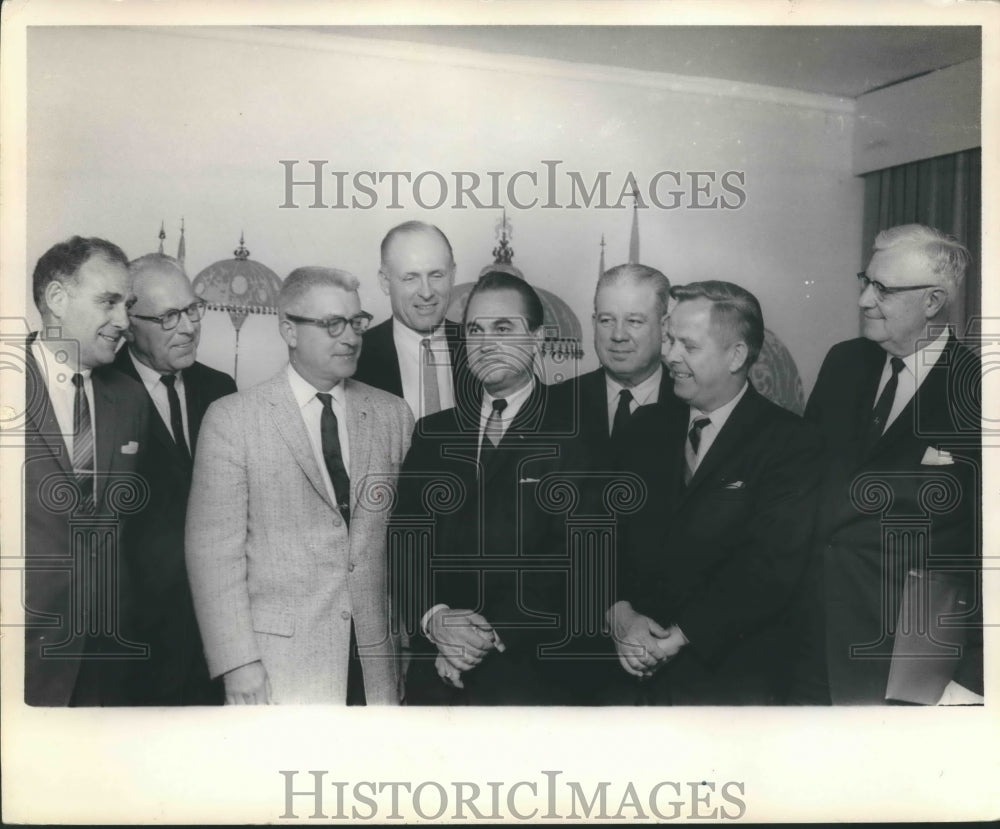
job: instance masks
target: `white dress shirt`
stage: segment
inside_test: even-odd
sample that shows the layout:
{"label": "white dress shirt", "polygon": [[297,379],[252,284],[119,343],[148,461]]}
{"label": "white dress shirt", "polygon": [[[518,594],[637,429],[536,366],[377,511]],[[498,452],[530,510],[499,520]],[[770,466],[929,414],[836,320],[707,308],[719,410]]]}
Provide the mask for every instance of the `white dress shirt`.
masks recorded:
{"label": "white dress shirt", "polygon": [[[500,417],[501,438],[505,435],[510,425],[535,387],[536,379],[533,379],[522,387],[503,398],[508,402]],[[477,458],[483,443],[486,424],[493,411],[493,400],[498,399],[484,390],[480,416]]]}
{"label": "white dress shirt", "polygon": [[[913,353],[901,358],[904,368],[899,372],[895,397],[882,433],[893,423],[912,399],[930,372],[938,362],[947,344],[949,332],[946,327],[937,338]],[[880,381],[874,400],[877,401],[892,374],[891,363],[892,355],[887,354]]]}
{"label": "white dress shirt", "polygon": [[[629,407],[630,415],[640,406],[658,402],[658,394],[663,372],[662,362],[650,377],[633,387],[629,388],[632,396]],[[620,392],[627,387],[616,380],[605,370],[608,416],[608,430],[610,435],[614,425],[614,420],[618,406]]]}
{"label": "white dress shirt", "polygon": [[[176,442],[177,438],[173,433],[167,387],[163,384],[161,373],[139,361],[129,348],[129,356],[141,380],[152,400],[156,410],[167,429]],[[177,392],[180,403],[181,415],[185,442],[190,450],[191,445],[185,388],[182,373],[176,371],[174,388]]]}
{"label": "white dress shirt", "polygon": [[455,406],[451,360],[443,322],[431,334],[421,334],[393,318],[392,329],[394,342],[397,353],[404,399],[410,407],[416,421],[424,415],[423,389],[421,383],[421,366],[423,351],[422,341],[429,337],[431,341],[430,348],[436,368],[440,406],[441,411]]}
{"label": "white dress shirt", "polygon": [[701,429],[699,448],[697,453],[692,459],[691,454],[690,440],[685,439],[685,452],[693,475],[711,447],[721,430],[740,401],[747,391],[749,386],[746,381],[738,394],[728,402],[711,412],[707,412],[691,407],[689,416],[688,431],[695,420],[706,417],[711,421]]}
{"label": "white dress shirt", "polygon": [[[74,442],[74,413],[76,389],[72,382],[74,371],[68,364],[57,359],[57,355],[62,348],[57,341],[51,346],[37,337],[31,344],[31,352],[39,369],[62,436],[68,451],[67,460],[72,459]],[[97,427],[94,403],[94,387],[90,369],[84,369],[79,372],[83,377],[95,447],[95,460],[97,456]]]}
{"label": "white dress shirt", "polygon": [[[324,406],[316,396],[318,390],[307,381],[289,363],[287,373],[292,392],[300,410],[314,455],[329,496],[332,503],[339,503],[328,472],[322,450],[321,419]],[[332,397],[332,408],[337,420],[341,453],[345,469],[350,476],[350,456],[347,423],[347,402],[343,381],[328,390]]]}

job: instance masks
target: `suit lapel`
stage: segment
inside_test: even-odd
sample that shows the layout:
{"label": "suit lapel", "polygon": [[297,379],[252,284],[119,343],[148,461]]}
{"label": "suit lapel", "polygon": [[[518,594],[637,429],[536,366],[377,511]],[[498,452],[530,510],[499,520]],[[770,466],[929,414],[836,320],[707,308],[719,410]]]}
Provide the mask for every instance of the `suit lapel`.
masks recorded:
{"label": "suit lapel", "polygon": [[356,513],[361,491],[361,484],[368,472],[372,437],[371,433],[373,417],[370,397],[359,389],[357,385],[348,380],[345,384],[345,391],[351,487],[352,491],[351,506],[352,515]]}
{"label": "suit lapel", "polygon": [[731,457],[755,432],[754,425],[760,410],[760,399],[751,385],[726,421],[699,465],[684,493],[685,499],[713,475],[726,458]]}
{"label": "suit lapel", "polygon": [[395,345],[394,334],[395,318],[390,318],[390,323],[385,330],[385,337],[379,344],[379,349],[382,353],[386,380],[386,390],[401,397],[403,396],[402,382],[397,350]]}
{"label": "suit lapel", "polygon": [[[116,421],[117,408],[115,395],[105,383],[96,369],[92,374],[96,426],[94,430],[96,467],[99,472],[109,473],[114,471],[115,461],[121,447],[115,445],[117,436]],[[95,503],[101,504],[108,482],[107,475],[98,474],[95,489]]]}
{"label": "suit lapel", "polygon": [[269,396],[272,418],[278,432],[286,444],[292,457],[301,468],[311,484],[333,510],[334,506],[327,491],[321,472],[317,464],[301,412],[289,385],[286,375],[283,372],[273,380]]}
{"label": "suit lapel", "polygon": [[32,430],[46,446],[49,453],[67,474],[72,474],[72,466],[67,448],[41,373],[30,348],[35,336],[34,333],[25,344],[25,362],[26,370],[25,403],[26,415]]}
{"label": "suit lapel", "polygon": [[585,433],[600,437],[605,440],[610,440],[610,424],[608,418],[607,386],[605,373],[603,369],[599,369],[581,378],[581,407],[580,416]]}
{"label": "suit lapel", "polygon": [[950,336],[945,350],[927,375],[916,393],[886,430],[872,449],[869,457],[874,457],[897,446],[899,442],[920,432],[932,434],[950,430],[948,407],[948,391],[947,387],[949,367],[954,365],[954,352],[955,340]]}
{"label": "suit lapel", "polygon": [[[516,462],[515,448],[524,442],[526,435],[537,434],[539,423],[543,415],[546,398],[540,383],[536,377],[532,391],[519,410],[499,443],[498,450],[490,460],[485,472],[483,482],[487,483],[498,474],[500,469],[505,469]],[[478,441],[478,428],[476,434]]]}
{"label": "suit lapel", "polygon": [[188,419],[188,429],[190,441],[190,449],[193,455],[196,446],[198,433],[200,429],[200,424],[206,408],[202,398],[200,386],[194,373],[194,365],[188,369],[182,371],[186,401],[186,408]]}

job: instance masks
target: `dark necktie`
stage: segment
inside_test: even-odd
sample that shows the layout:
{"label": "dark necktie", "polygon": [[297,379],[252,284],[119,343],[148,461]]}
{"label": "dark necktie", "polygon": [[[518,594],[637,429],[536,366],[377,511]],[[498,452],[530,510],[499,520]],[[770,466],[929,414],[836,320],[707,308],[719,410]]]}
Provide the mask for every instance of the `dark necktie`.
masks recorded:
{"label": "dark necktie", "polygon": [[611,434],[612,441],[618,439],[621,435],[628,422],[631,415],[631,410],[630,405],[633,399],[633,395],[629,389],[622,389],[619,393],[619,399],[617,408],[614,416]]}
{"label": "dark necktie", "polygon": [[332,395],[328,393],[317,393],[316,396],[323,405],[321,420],[321,436],[322,450],[326,466],[331,479],[340,511],[345,523],[349,525],[350,517],[350,480],[344,464],[340,443],[337,418],[332,408]]}
{"label": "dark necktie", "polygon": [[502,414],[507,406],[507,399],[499,398],[492,401],[492,410],[486,422],[484,430],[480,458],[481,464],[484,468],[492,456],[496,453],[496,449],[503,435],[502,426]]}
{"label": "dark necktie", "polygon": [[186,462],[190,463],[191,456],[184,432],[180,400],[175,385],[177,375],[171,374],[161,375],[161,381],[167,390],[169,406],[171,430],[173,434],[174,441],[180,455]]}
{"label": "dark necktie", "polygon": [[81,507],[90,512],[95,507],[94,492],[94,439],[89,407],[82,373],[75,373],[71,379],[75,389],[74,402],[72,467],[81,493]]}
{"label": "dark necktie", "polygon": [[685,485],[689,484],[694,474],[698,452],[700,447],[701,431],[712,422],[709,417],[702,417],[693,421],[688,432],[688,442],[690,445],[690,455],[686,454],[685,460],[684,479]]}
{"label": "dark necktie", "polygon": [[892,357],[890,361],[891,375],[886,384],[874,407],[866,439],[865,448],[866,453],[871,451],[884,432],[894,401],[898,385],[898,377],[900,372],[905,366],[904,362],[898,357]]}

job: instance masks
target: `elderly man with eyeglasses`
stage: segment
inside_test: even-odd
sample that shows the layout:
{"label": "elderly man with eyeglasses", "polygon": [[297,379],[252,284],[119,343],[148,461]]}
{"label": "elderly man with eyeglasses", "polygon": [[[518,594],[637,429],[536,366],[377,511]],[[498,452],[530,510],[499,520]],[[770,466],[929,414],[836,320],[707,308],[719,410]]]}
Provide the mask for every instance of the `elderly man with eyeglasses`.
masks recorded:
{"label": "elderly man with eyeglasses", "polygon": [[343,271],[318,266],[295,269],[284,281],[278,299],[280,333],[288,348],[289,364],[269,381],[214,403],[203,420],[188,509],[186,547],[189,576],[210,673],[224,680],[226,704],[399,704],[402,689],[398,641],[390,623],[387,574],[386,527],[398,468],[409,446],[414,420],[404,399],[352,379],[371,315],[361,310],[356,278]]}
{"label": "elderly man with eyeglasses", "polygon": [[862,337],[834,346],[825,358],[805,415],[821,427],[827,441],[815,568],[814,638],[805,651],[800,677],[803,700],[821,701],[828,693],[833,704],[975,704],[983,702],[981,603],[979,580],[981,497],[980,362],[977,354],[960,343],[948,326],[949,310],[970,261],[968,251],[953,238],[933,228],[914,224],[888,228],[877,236],[871,261],[859,277]]}
{"label": "elderly man with eyeglasses", "polygon": [[184,558],[184,529],[192,466],[201,421],[210,403],[237,390],[232,377],[196,361],[205,303],[196,297],[181,263],[172,257],[153,252],[129,263],[130,288],[127,304],[130,327],[123,333],[127,344],[115,356],[115,367],[141,383],[151,406],[146,475],[151,505],[140,521],[132,522],[127,549],[135,579],[135,595],[142,641],[150,647],[149,658],[136,665],[132,698],[139,705],[216,705],[222,703],[222,683],[210,679],[195,618]]}

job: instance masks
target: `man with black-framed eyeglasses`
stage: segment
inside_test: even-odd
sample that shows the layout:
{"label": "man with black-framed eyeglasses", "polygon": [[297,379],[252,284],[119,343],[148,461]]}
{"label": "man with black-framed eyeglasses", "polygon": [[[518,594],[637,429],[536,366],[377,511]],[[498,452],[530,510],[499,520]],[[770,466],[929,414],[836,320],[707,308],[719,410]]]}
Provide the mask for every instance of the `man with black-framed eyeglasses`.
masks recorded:
{"label": "man with black-framed eyeglasses", "polygon": [[405,400],[352,379],[371,315],[361,310],[356,278],[342,270],[303,266],[285,278],[278,296],[279,331],[287,346],[289,364],[270,380],[214,404],[204,418],[188,510],[187,558],[193,596],[211,675],[223,678],[227,704],[317,703],[347,705],[398,704],[402,690],[398,641],[390,626],[387,573],[386,528],[397,471],[409,446],[413,420]]}
{"label": "man with black-framed eyeglasses", "polygon": [[196,296],[180,261],[160,253],[151,253],[133,260],[129,266],[130,288],[126,304],[130,324],[124,335],[127,345],[119,350],[114,361],[118,370],[142,383],[151,406],[146,478],[150,488],[150,505],[142,521],[132,523],[131,564],[136,577],[137,604],[143,641],[150,644],[150,656],[135,672],[134,700],[141,705],[219,705],[223,700],[221,683],[210,679],[195,617],[185,563],[184,530],[194,454],[202,419],[211,402],[238,390],[231,376],[196,361],[205,303]]}
{"label": "man with black-framed eyeglasses", "polygon": [[858,275],[861,337],[832,347],[823,364],[804,415],[821,427],[827,443],[817,541],[821,544],[816,562],[814,636],[800,670],[802,697],[828,694],[833,704],[980,704],[983,700],[981,599],[977,558],[981,555],[981,445],[980,424],[981,368],[977,352],[960,343],[947,323],[950,309],[970,261],[969,252],[955,239],[933,228],[911,223],[881,231],[866,270]]}

